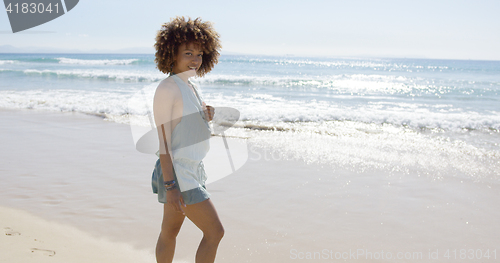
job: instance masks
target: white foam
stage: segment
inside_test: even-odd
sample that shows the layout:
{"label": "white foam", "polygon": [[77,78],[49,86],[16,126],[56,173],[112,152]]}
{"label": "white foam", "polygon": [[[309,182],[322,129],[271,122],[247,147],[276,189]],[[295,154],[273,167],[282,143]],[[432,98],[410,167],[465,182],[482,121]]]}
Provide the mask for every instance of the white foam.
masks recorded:
{"label": "white foam", "polygon": [[12,64],[16,63],[16,61],[10,60],[0,60],[0,65],[8,64]]}
{"label": "white foam", "polygon": [[44,110],[59,111],[71,111],[94,114],[111,114],[122,115],[128,112],[125,102],[129,95],[117,93],[109,92],[86,91],[80,90],[30,90],[21,92],[7,91],[0,92],[0,107],[9,108],[18,108]]}
{"label": "white foam", "polygon": [[438,128],[454,130],[466,128],[477,129],[500,129],[500,112],[478,112],[454,107],[446,104],[430,105],[419,103],[389,102],[378,102],[378,98],[361,105],[357,104],[339,104],[332,102],[312,100],[308,101],[298,100],[289,100],[263,93],[259,93],[248,96],[238,94],[230,96],[212,93],[205,96],[206,101],[215,106],[225,106],[238,109],[241,113],[241,120],[274,122],[285,121],[312,121],[316,122],[334,120],[347,120],[375,124],[389,123],[399,125],[406,125],[416,128]]}
{"label": "white foam", "polygon": [[107,59],[101,60],[90,60],[76,59],[60,57],[61,58],[55,58],[62,64],[69,64],[90,65],[128,65],[133,63],[134,62],[140,60],[138,59],[119,59],[111,60]]}
{"label": "white foam", "polygon": [[161,73],[152,71],[136,71],[114,70],[109,69],[105,70],[93,69],[95,70],[87,69],[61,70],[42,70],[29,69],[22,71],[26,74],[34,74],[47,75],[54,74],[60,76],[71,76],[85,78],[95,78],[114,79],[121,80],[144,81],[157,81],[165,78],[165,75]]}
{"label": "white foam", "polygon": [[[317,122],[335,120],[346,120],[367,123],[383,124],[388,123],[416,128],[435,128],[451,130],[472,129],[493,129],[500,130],[500,111],[487,111],[481,112],[457,107],[450,104],[441,104],[431,105],[424,103],[414,103],[388,100],[380,102],[380,97],[372,98],[365,97],[366,103],[350,103],[348,98],[343,98],[343,95],[330,95],[332,99],[344,100],[341,104],[333,101],[290,99],[266,93],[239,93],[232,95],[226,95],[222,93],[211,92],[204,95],[207,104],[217,107],[231,107],[240,110],[242,120],[274,122],[291,121],[312,121]],[[133,94],[123,91],[48,90],[30,90],[26,91],[0,91],[0,107],[11,108],[23,108],[62,111],[72,111],[95,114],[102,114],[110,120],[121,123],[129,121],[127,116],[136,115],[143,119],[141,126],[148,126],[149,122],[147,118],[148,108],[144,107],[145,101],[129,101]],[[157,83],[152,83],[147,86],[149,112],[152,112],[152,99]],[[110,76],[108,71],[105,75]]]}

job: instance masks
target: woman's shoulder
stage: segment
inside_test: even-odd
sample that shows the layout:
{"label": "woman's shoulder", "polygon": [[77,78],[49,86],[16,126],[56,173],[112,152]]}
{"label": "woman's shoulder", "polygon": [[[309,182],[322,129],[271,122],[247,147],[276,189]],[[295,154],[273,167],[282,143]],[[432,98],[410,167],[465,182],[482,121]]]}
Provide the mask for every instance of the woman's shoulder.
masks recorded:
{"label": "woman's shoulder", "polygon": [[158,88],[165,89],[169,89],[178,88],[177,84],[173,78],[174,77],[170,76],[164,79],[158,84]]}
{"label": "woman's shoulder", "polygon": [[155,93],[155,98],[159,96],[160,97],[168,96],[169,97],[177,97],[182,96],[182,95],[177,84],[172,77],[167,77],[167,78],[163,80],[159,83]]}

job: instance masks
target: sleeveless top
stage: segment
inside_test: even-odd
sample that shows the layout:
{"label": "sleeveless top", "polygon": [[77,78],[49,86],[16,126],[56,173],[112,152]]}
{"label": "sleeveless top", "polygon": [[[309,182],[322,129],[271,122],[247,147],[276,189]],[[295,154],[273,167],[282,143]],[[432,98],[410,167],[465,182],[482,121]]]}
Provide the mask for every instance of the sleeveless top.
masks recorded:
{"label": "sleeveless top", "polygon": [[209,142],[211,134],[211,129],[205,117],[202,105],[202,101],[196,87],[191,83],[195,92],[194,94],[190,87],[181,79],[175,75],[171,75],[176,83],[182,94],[183,108],[181,121],[176,125],[171,134],[171,148],[173,160],[173,165],[181,193],[204,185],[206,180],[206,176],[202,160],[206,155],[210,147]]}
{"label": "sleeveless top", "polygon": [[[196,87],[190,82],[194,89],[194,93],[186,83],[176,75],[171,75],[178,87],[182,95],[183,104],[181,121],[176,125],[171,134],[171,148],[173,168],[173,174],[186,205],[193,204],[208,199],[210,195],[205,188],[205,182],[207,178],[202,160],[206,155],[210,147],[209,140],[212,132],[205,117],[200,96]],[[158,201],[162,203],[166,203],[166,192],[163,186],[163,175],[159,158],[156,162],[152,177],[152,184],[153,192],[158,194]],[[159,152],[156,153],[159,157]]]}

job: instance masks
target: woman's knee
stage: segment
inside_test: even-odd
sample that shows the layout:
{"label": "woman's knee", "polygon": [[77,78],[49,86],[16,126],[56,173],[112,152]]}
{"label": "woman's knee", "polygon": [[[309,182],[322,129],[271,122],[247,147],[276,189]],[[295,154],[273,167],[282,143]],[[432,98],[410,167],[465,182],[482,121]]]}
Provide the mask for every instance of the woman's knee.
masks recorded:
{"label": "woman's knee", "polygon": [[220,239],[222,239],[225,233],[225,230],[222,226],[219,235],[220,233]]}
{"label": "woman's knee", "polygon": [[217,230],[217,234],[216,234],[219,239],[222,239],[225,233],[225,230],[223,226],[221,225],[219,229]]}
{"label": "woman's knee", "polygon": [[225,230],[223,226],[221,224],[220,226],[212,228],[211,230],[205,233],[204,234],[205,237],[211,240],[216,241],[220,241],[223,237],[225,233]]}

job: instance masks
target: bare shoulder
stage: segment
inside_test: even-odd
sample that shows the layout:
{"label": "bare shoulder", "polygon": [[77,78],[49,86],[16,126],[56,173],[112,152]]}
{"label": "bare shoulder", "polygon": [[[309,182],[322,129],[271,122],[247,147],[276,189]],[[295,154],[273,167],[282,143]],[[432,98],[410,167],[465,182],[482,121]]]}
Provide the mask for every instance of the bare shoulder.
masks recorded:
{"label": "bare shoulder", "polygon": [[155,118],[156,125],[158,126],[161,124],[169,123],[172,121],[172,126],[176,125],[177,121],[173,121],[178,119],[182,116],[183,102],[182,98],[182,94],[178,86],[175,81],[171,78],[167,78],[160,82],[156,90],[154,97],[153,106],[153,110]]}
{"label": "bare shoulder", "polygon": [[169,77],[160,82],[157,88],[155,94],[154,99],[155,103],[157,101],[168,102],[172,103],[178,100],[178,99],[182,99],[182,95],[179,89],[179,88],[173,79]]}

